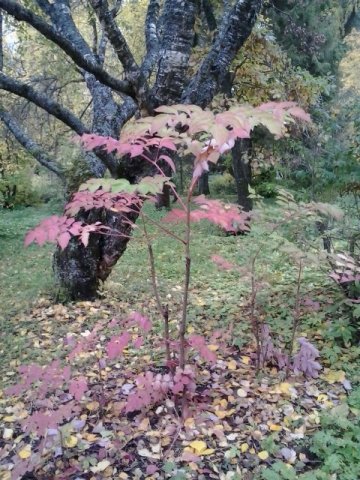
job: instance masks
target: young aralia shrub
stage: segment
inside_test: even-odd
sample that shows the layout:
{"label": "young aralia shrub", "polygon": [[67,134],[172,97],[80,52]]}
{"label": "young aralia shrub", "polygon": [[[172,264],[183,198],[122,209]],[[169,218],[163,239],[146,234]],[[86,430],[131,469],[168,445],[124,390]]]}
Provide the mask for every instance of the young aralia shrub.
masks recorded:
{"label": "young aralia shrub", "polygon": [[[93,179],[83,184],[66,206],[63,216],[51,216],[26,235],[25,244],[36,243],[41,245],[47,242],[55,243],[62,249],[66,249],[71,241],[80,241],[86,249],[92,235],[120,236],[125,234],[99,222],[88,224],[78,218],[79,213],[94,210],[117,212],[131,228],[135,227],[133,219],[140,217],[142,230],[147,244],[152,283],[157,306],[163,322],[163,337],[159,345],[155,345],[151,333],[151,321],[136,311],[120,323],[115,318],[107,327],[112,336],[104,335],[103,326],[99,322],[88,335],[78,341],[69,334],[65,343],[69,349],[68,364],[64,367],[57,361],[43,367],[36,365],[22,366],[20,370],[21,380],[18,385],[10,388],[7,393],[14,395],[25,395],[26,400],[34,403],[33,413],[20,424],[25,432],[31,429],[44,437],[38,448],[39,455],[49,439],[64,441],[58,430],[64,421],[76,420],[81,399],[91,393],[92,387],[84,376],[72,373],[70,363],[85,352],[90,353],[100,341],[104,342],[103,357],[97,360],[99,371],[122,355],[126,348],[140,349],[144,342],[151,341],[153,348],[163,349],[166,368],[164,372],[145,371],[132,378],[132,384],[120,413],[125,414],[135,413],[171,397],[181,414],[185,417],[196,391],[196,356],[207,362],[216,361],[216,355],[209,349],[205,338],[200,335],[187,335],[189,292],[191,265],[191,222],[206,220],[230,232],[248,229],[248,216],[235,205],[193,196],[198,179],[209,167],[209,162],[216,163],[222,154],[232,149],[237,139],[248,138],[256,125],[262,124],[278,138],[286,132],[286,125],[296,118],[308,121],[310,117],[292,102],[272,102],[258,107],[240,106],[215,114],[192,105],[177,105],[157,108],[158,115],[133,122],[123,129],[120,140],[94,135],[84,135],[80,140],[86,149],[101,148],[120,156],[139,157],[148,162],[157,174],[143,179],[136,184],[130,184],[126,179]],[[159,291],[152,241],[147,229],[148,221],[155,223],[162,235],[169,235],[183,246],[182,260],[184,264],[183,295],[180,318],[176,330],[170,328],[169,310]],[[193,155],[193,176],[184,199],[179,196],[165,170],[176,170],[171,154],[181,148]],[[165,184],[177,199],[177,208],[173,209],[159,222],[149,219],[142,209],[143,203],[161,193]],[[16,472],[32,471],[37,463],[19,462]],[[182,222],[185,226],[183,234],[173,232],[170,225],[175,222]],[[104,406],[108,400],[104,388],[101,401]]]}

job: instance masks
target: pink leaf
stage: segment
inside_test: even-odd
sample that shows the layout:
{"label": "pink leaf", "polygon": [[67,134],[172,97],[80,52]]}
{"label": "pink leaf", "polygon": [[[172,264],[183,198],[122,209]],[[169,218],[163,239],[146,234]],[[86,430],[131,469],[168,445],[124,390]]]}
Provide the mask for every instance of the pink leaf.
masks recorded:
{"label": "pink leaf", "polygon": [[219,255],[212,255],[211,258],[212,261],[220,268],[224,270],[232,270],[236,268],[237,267],[233,264],[229,262],[221,256]]}
{"label": "pink leaf", "polygon": [[161,160],[163,160],[169,165],[173,172],[177,171],[174,163],[172,159],[167,155],[162,155],[158,158]]}
{"label": "pink leaf", "polygon": [[304,110],[299,107],[295,106],[296,107],[291,107],[288,111],[289,114],[295,117],[307,122],[311,122],[311,118],[309,114],[307,114]]}
{"label": "pink leaf", "polygon": [[87,379],[83,376],[81,376],[76,379],[71,380],[69,386],[69,393],[74,396],[75,400],[80,400],[88,389]]}
{"label": "pink leaf", "polygon": [[57,241],[61,249],[64,250],[67,246],[71,238],[71,236],[68,232],[64,232],[58,236]]}
{"label": "pink leaf", "polygon": [[137,349],[139,349],[143,344],[143,338],[141,337],[137,337],[133,342],[134,347]]}
{"label": "pink leaf", "polygon": [[146,333],[150,331],[152,327],[152,324],[148,317],[144,316],[138,312],[132,312],[129,317],[129,321],[131,321],[137,324]]}
{"label": "pink leaf", "polygon": [[113,336],[106,346],[108,356],[111,360],[115,358],[123,352],[124,348],[126,348],[129,343],[131,339],[131,335],[127,332],[125,332],[119,336]]}
{"label": "pink leaf", "polygon": [[146,470],[146,474],[148,475],[152,475],[158,471],[158,467],[155,465],[151,464],[147,466]]}

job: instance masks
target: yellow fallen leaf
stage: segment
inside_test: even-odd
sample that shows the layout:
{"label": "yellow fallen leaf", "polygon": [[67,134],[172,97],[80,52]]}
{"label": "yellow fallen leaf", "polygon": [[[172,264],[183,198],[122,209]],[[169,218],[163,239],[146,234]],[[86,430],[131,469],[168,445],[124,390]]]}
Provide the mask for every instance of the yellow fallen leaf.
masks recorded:
{"label": "yellow fallen leaf", "polygon": [[3,420],[5,422],[12,422],[16,421],[16,417],[13,415],[9,416],[5,416]]}
{"label": "yellow fallen leaf", "polygon": [[241,443],[240,449],[242,453],[245,453],[247,450],[248,452],[249,446],[247,443],[243,443],[242,445]]}
{"label": "yellow fallen leaf", "polygon": [[83,436],[84,439],[89,442],[93,442],[97,440],[99,437],[96,435],[92,433],[84,433]]}
{"label": "yellow fallen leaf", "polygon": [[226,417],[231,416],[235,411],[235,409],[232,409],[228,410],[217,410],[216,409],[215,414],[218,418],[222,419]]}
{"label": "yellow fallen leaf", "polygon": [[204,450],[201,454],[201,456],[208,455],[210,455],[214,453],[216,451],[213,449],[208,449]]}
{"label": "yellow fallen leaf", "polygon": [[209,346],[208,344],[208,348],[210,351],[214,351],[213,352],[218,350],[219,348],[219,346],[218,345],[210,344]]}
{"label": "yellow fallen leaf", "polygon": [[250,357],[246,356],[241,356],[241,360],[244,364],[248,365],[250,361]]}
{"label": "yellow fallen leaf", "polygon": [[190,334],[194,333],[195,330],[193,326],[188,326],[187,331],[188,334]]}
{"label": "yellow fallen leaf", "polygon": [[64,443],[64,445],[68,448],[72,448],[76,446],[78,442],[78,438],[76,436],[72,435],[70,436],[65,438]]}
{"label": "yellow fallen leaf", "polygon": [[32,445],[28,444],[18,452],[18,456],[22,459],[26,459],[30,457],[31,455],[31,446]]}
{"label": "yellow fallen leaf", "polygon": [[270,430],[273,431],[278,432],[276,431],[281,431],[282,429],[283,428],[279,425],[275,424],[271,424],[270,426]]}
{"label": "yellow fallen leaf", "polygon": [[195,440],[188,445],[198,453],[205,450],[207,447],[206,443],[203,441]]}
{"label": "yellow fallen leaf", "polygon": [[320,394],[319,396],[318,394],[317,401],[319,402],[323,402],[327,401],[328,398],[326,394]]}
{"label": "yellow fallen leaf", "polygon": [[189,445],[195,452],[197,455],[201,455],[207,448],[207,444],[203,441],[196,440],[192,442]]}
{"label": "yellow fallen leaf", "polygon": [[323,377],[328,383],[332,384],[338,382],[343,382],[345,379],[345,372],[341,370],[339,371],[329,370]]}
{"label": "yellow fallen leaf", "polygon": [[233,360],[230,360],[227,364],[227,368],[230,370],[235,370],[237,369],[237,365],[235,360],[231,359]]}
{"label": "yellow fallen leaf", "polygon": [[94,411],[98,409],[100,405],[99,406],[99,402],[95,401],[93,401],[86,404],[86,408],[90,411]]}
{"label": "yellow fallen leaf", "polygon": [[280,383],[278,387],[280,392],[281,393],[287,395],[291,395],[290,388],[291,388],[291,384],[286,382],[282,382],[284,383]]}
{"label": "yellow fallen leaf", "polygon": [[258,457],[262,460],[266,460],[269,456],[269,453],[268,452],[264,450],[265,451],[261,451],[258,453]]}
{"label": "yellow fallen leaf", "polygon": [[186,427],[194,427],[195,423],[194,418],[192,417],[190,417],[185,420],[184,425]]}

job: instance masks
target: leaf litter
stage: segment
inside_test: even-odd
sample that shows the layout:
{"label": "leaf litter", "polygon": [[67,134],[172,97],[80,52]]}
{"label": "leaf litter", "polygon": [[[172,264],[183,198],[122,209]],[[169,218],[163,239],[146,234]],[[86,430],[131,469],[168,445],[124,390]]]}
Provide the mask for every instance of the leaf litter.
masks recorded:
{"label": "leaf litter", "polygon": [[[212,338],[209,330],[209,352],[216,352],[216,362],[206,364],[197,353],[193,358],[198,370],[195,394],[183,420],[173,399],[167,398],[164,402],[124,415],[124,407],[129,396],[135,387],[134,379],[146,365],[147,370],[158,371],[161,360],[148,344],[138,348],[124,348],[124,358],[111,366],[99,364],[104,351],[101,342],[96,344],[94,350],[83,353],[76,365],[77,382],[70,390],[58,388],[55,397],[43,400],[66,405],[77,398],[79,407],[71,417],[48,429],[44,439],[36,429],[23,430],[20,424],[34,413],[35,405],[24,396],[8,398],[1,391],[0,404],[1,409],[0,422],[1,434],[0,467],[1,478],[31,478],[23,476],[26,471],[35,470],[37,479],[91,479],[164,478],[227,479],[232,471],[247,480],[256,477],[262,469],[278,459],[296,467],[299,472],[305,471],[312,466],[312,459],[306,448],[306,439],[319,429],[321,411],[341,406],[351,385],[342,371],[324,369],[318,379],[305,379],[300,375],[281,380],[281,375],[276,368],[269,368],[262,374],[257,374],[254,367],[252,346],[236,348]],[[17,365],[28,359],[29,351],[39,363],[47,363],[49,356],[61,358],[64,354],[64,343],[59,339],[70,330],[77,339],[86,338],[98,321],[110,326],[113,319],[129,313],[132,305],[126,302],[111,301],[81,302],[75,305],[52,305],[45,299],[40,299],[24,322],[23,318],[17,333],[26,337],[27,347],[23,358],[12,359],[5,369],[4,384],[10,384],[15,377]],[[157,306],[146,297],[140,306],[153,318]],[[196,327],[190,326],[188,333],[196,336]],[[32,329],[34,322],[41,323],[41,330]],[[81,390],[86,382],[90,386],[90,391]]]}

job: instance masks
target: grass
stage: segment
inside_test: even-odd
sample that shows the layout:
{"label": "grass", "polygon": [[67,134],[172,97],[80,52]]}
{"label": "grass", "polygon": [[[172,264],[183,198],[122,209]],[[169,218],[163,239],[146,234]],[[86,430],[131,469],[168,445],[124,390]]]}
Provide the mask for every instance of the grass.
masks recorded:
{"label": "grass", "polygon": [[16,209],[12,211],[0,210],[0,282],[2,286],[0,293],[0,302],[3,317],[8,318],[27,309],[33,300],[43,293],[48,293],[52,283],[52,246],[46,246],[42,248],[32,247],[26,249],[23,245],[24,237],[27,231],[36,225],[45,217],[58,212],[56,208],[45,205],[44,206]]}
{"label": "grass", "polygon": [[[147,246],[142,240],[140,223],[125,253],[114,269],[103,289],[103,298],[93,303],[87,302],[67,305],[53,304],[51,294],[55,292],[52,274],[52,255],[54,246],[23,248],[23,239],[26,232],[43,218],[57,211],[49,206],[0,212],[0,246],[1,250],[0,275],[3,287],[0,293],[2,308],[0,353],[3,386],[14,383],[17,366],[22,363],[48,363],[50,359],[64,356],[64,345],[62,340],[68,332],[83,333],[100,320],[106,323],[115,316],[120,318],[131,310],[137,310],[148,314],[154,322],[155,335],[160,333],[160,320],[153,297],[147,259]],[[290,247],[295,245],[286,239],[295,237],[300,232],[300,241],[307,235],[321,246],[321,238],[317,239],[311,230],[312,220],[308,223],[309,231],[303,229],[300,223],[294,230],[288,229],[269,236],[267,224],[257,218],[253,223],[251,233],[243,236],[226,236],[218,229],[204,222],[193,224],[191,292],[189,310],[189,325],[192,331],[210,335],[214,330],[234,325],[232,340],[239,348],[239,355],[250,354],[253,350],[246,304],[249,298],[250,282],[248,267],[251,257],[260,249],[257,272],[259,282],[258,315],[268,323],[274,333],[274,342],[279,340],[282,347],[288,342],[291,332],[297,271]],[[149,224],[158,271],[161,292],[164,303],[169,303],[171,328],[175,331],[180,313],[183,269],[182,245],[163,233],[157,234],[155,227]],[[360,349],[356,345],[339,348],[339,362],[327,361],[324,349],[333,350],[334,339],[326,337],[330,319],[322,308],[319,312],[303,310],[298,336],[306,336],[320,348],[322,365],[336,371],[344,369],[348,378],[356,385],[359,380]],[[301,294],[320,302],[323,308],[329,298],[336,301],[322,264],[311,260],[305,268]],[[227,272],[218,269],[211,260],[211,254],[219,254],[244,269],[240,272]],[[145,211],[153,220],[160,221],[165,212],[157,212],[151,205],[146,205]],[[265,211],[269,219],[277,219],[280,213],[273,204],[266,204]],[[152,348],[146,351],[150,360],[158,359]],[[139,358],[129,355],[129,363],[136,365]],[[174,230],[181,236],[183,226],[177,225]],[[340,314],[333,312],[332,322],[336,322]],[[272,445],[263,448],[270,451]]]}

